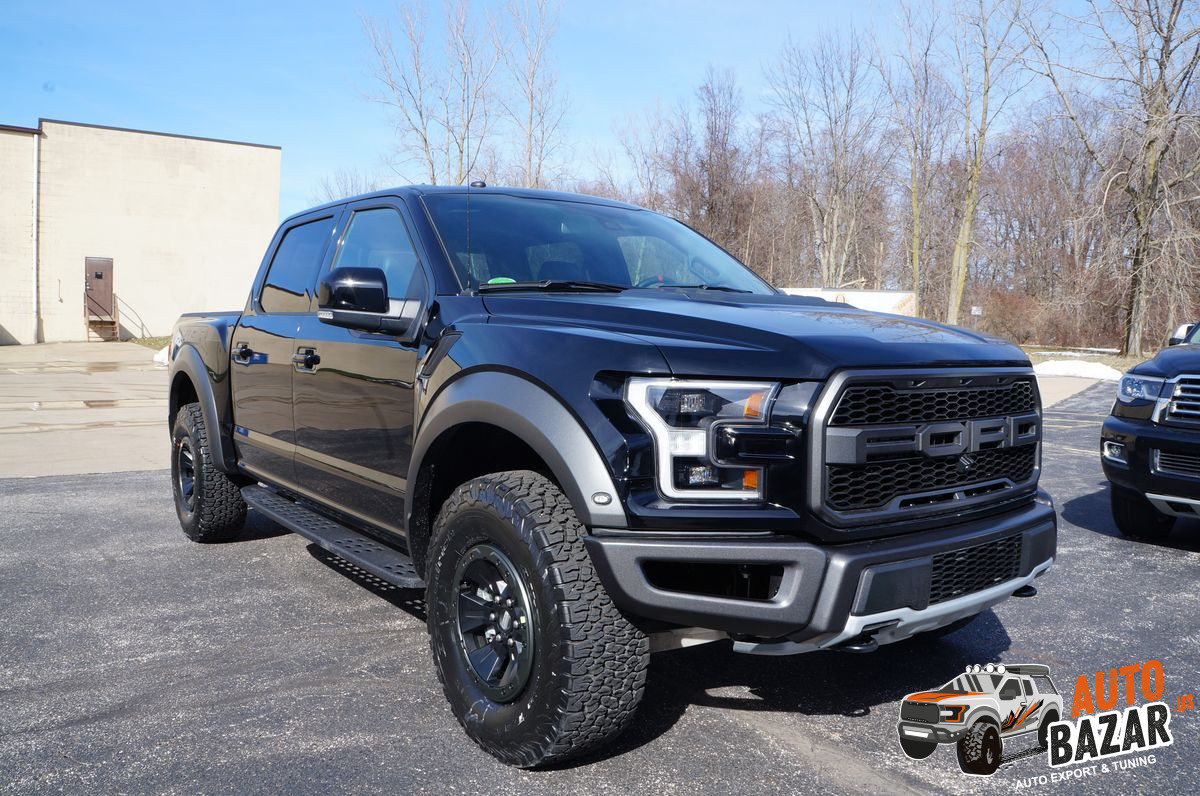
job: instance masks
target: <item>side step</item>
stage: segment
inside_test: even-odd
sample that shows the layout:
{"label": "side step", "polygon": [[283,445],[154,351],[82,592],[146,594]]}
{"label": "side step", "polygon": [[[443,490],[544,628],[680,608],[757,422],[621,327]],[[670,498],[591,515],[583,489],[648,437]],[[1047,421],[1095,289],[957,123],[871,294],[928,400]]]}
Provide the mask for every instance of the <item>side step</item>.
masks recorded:
{"label": "side step", "polygon": [[337,556],[383,580],[402,588],[424,588],[424,581],[418,574],[411,559],[400,551],[393,549],[261,486],[253,485],[242,488],[242,495],[247,504],[284,527],[308,539]]}

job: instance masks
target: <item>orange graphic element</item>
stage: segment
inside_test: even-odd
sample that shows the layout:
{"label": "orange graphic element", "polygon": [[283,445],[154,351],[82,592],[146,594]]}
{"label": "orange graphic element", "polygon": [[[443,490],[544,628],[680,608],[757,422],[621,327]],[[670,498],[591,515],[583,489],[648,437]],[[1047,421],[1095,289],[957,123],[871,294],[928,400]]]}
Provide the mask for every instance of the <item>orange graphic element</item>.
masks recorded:
{"label": "orange graphic element", "polygon": [[986,692],[970,692],[966,693],[944,692],[931,691],[912,695],[908,697],[908,701],[939,702],[952,697],[958,697],[982,695],[986,695]]}

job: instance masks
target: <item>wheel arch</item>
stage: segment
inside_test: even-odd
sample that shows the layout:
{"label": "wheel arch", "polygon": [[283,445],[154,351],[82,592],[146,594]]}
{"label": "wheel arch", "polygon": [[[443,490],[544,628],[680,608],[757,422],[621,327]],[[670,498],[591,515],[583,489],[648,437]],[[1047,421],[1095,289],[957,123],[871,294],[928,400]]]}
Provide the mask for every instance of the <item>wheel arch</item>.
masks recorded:
{"label": "wheel arch", "polygon": [[175,353],[171,363],[168,409],[168,429],[172,425],[180,407],[194,401],[199,402],[213,455],[213,463],[222,471],[228,474],[236,474],[237,470],[232,441],[227,424],[223,422],[226,413],[220,412],[209,371],[197,350],[190,345],[182,345]]}
{"label": "wheel arch", "polygon": [[[463,481],[487,473],[513,469],[530,469],[546,475],[562,489],[583,525],[625,526],[626,515],[608,467],[584,427],[555,396],[529,380],[510,373],[495,371],[476,371],[460,377],[440,391],[422,416],[410,465],[405,517],[410,552],[419,567],[423,567],[430,530],[442,497]],[[610,501],[604,505],[593,502],[592,495],[607,493]]]}

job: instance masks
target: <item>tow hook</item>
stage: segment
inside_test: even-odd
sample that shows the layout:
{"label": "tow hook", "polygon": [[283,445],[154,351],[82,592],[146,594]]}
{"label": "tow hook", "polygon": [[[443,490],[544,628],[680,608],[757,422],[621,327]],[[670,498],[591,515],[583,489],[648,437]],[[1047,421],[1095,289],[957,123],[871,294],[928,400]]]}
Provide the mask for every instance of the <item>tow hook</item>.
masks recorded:
{"label": "tow hook", "polygon": [[1037,589],[1029,583],[1015,590],[1012,594],[1013,597],[1022,598],[1032,597],[1037,595]]}
{"label": "tow hook", "polygon": [[865,633],[855,637],[833,647],[834,650],[844,652],[858,654],[862,654],[874,652],[878,649],[879,645],[872,635]]}

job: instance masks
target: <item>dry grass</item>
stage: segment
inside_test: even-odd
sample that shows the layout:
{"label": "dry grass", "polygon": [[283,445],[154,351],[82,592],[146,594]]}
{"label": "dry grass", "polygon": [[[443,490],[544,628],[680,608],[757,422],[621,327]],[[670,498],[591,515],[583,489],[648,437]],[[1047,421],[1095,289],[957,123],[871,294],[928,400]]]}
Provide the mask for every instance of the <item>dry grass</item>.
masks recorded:
{"label": "dry grass", "polygon": [[133,338],[128,341],[151,348],[157,351],[161,349],[168,344],[170,340],[170,336],[152,336],[154,337]]}

